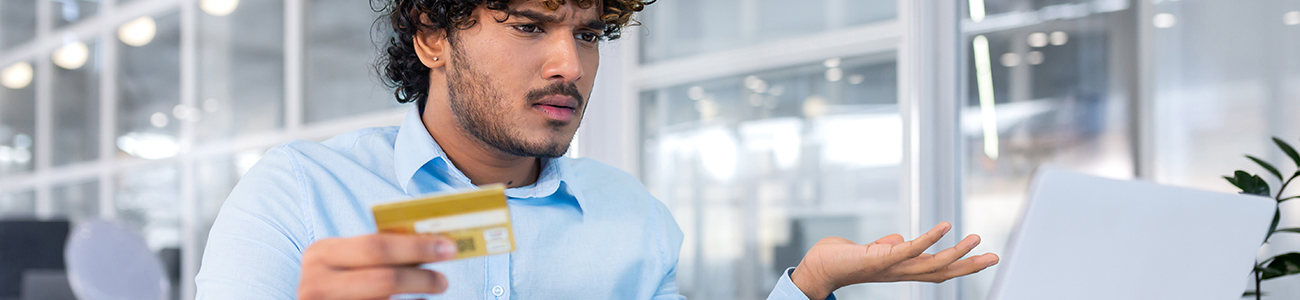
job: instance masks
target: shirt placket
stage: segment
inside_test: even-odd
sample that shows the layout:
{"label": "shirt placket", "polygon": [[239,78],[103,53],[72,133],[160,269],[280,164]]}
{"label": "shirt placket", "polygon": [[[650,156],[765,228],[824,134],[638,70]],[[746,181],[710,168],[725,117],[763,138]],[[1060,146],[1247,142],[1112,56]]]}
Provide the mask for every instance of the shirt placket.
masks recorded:
{"label": "shirt placket", "polygon": [[485,261],[486,265],[487,273],[486,295],[485,300],[506,300],[510,299],[510,288],[511,288],[509,275],[510,269],[510,260],[508,253],[488,256]]}

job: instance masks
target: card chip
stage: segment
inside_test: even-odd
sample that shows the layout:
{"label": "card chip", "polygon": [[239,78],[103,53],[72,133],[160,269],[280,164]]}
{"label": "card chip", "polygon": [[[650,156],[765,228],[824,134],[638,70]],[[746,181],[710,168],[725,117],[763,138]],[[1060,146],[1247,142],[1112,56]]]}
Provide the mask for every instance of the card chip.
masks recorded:
{"label": "card chip", "polygon": [[461,238],[456,240],[458,248],[458,253],[472,252],[477,250],[474,239],[475,238],[469,237],[465,238]]}

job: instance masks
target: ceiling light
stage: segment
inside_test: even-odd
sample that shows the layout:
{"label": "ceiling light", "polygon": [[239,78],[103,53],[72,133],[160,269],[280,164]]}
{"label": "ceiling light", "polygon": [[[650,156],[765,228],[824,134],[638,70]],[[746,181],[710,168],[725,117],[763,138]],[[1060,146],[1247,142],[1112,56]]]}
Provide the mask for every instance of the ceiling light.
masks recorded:
{"label": "ceiling light", "polygon": [[980,22],[984,20],[986,16],[984,0],[969,0],[969,7],[970,17],[973,22]]}
{"label": "ceiling light", "polygon": [[860,74],[855,74],[850,76],[849,76],[848,80],[850,84],[855,85],[862,84],[865,80],[865,76]]}
{"label": "ceiling light", "polygon": [[1177,21],[1175,16],[1172,14],[1166,13],[1162,13],[1154,16],[1152,20],[1153,24],[1156,28],[1170,28],[1176,25]]}
{"label": "ceiling light", "polygon": [[150,124],[157,128],[161,128],[167,126],[169,122],[168,116],[161,112],[154,112],[150,117]]}
{"label": "ceiling light", "polygon": [[843,78],[843,70],[839,68],[829,68],[825,73],[825,77],[827,81],[832,82],[837,82]]}
{"label": "ceiling light", "polygon": [[705,96],[705,92],[703,88],[699,86],[694,86],[689,88],[687,92],[688,97],[693,100],[702,100]]}
{"label": "ceiling light", "polygon": [[52,60],[55,65],[65,69],[72,70],[82,67],[88,59],[89,50],[86,44],[77,40],[76,42],[66,44],[57,48],[51,57]]}
{"label": "ceiling light", "polygon": [[202,0],[200,3],[200,8],[207,13],[214,16],[220,17],[228,15],[236,9],[239,3],[239,0]]}
{"label": "ceiling light", "polygon": [[1043,53],[1039,51],[1032,51],[1027,53],[1025,57],[1025,61],[1031,65],[1038,65],[1043,63],[1045,59]]}
{"label": "ceiling light", "polygon": [[1005,67],[1014,67],[1019,65],[1021,60],[1020,56],[1016,53],[1010,52],[1003,54],[1000,58],[1001,64]]}
{"label": "ceiling light", "polygon": [[1049,38],[1047,34],[1042,32],[1036,32],[1029,35],[1027,41],[1028,39],[1028,44],[1032,47],[1042,47],[1046,46],[1049,42]]}
{"label": "ceiling light", "polygon": [[828,104],[824,97],[817,95],[811,95],[804,100],[802,109],[805,117],[809,119],[816,119],[825,115],[828,111]]}
{"label": "ceiling light", "polygon": [[828,68],[836,68],[840,66],[841,62],[842,62],[840,58],[831,58],[831,59],[824,60],[823,65]]}
{"label": "ceiling light", "polygon": [[1057,46],[1065,45],[1068,41],[1069,37],[1067,33],[1062,31],[1055,31],[1050,34],[1050,41],[1052,45]]}
{"label": "ceiling light", "polygon": [[131,21],[124,24],[119,27],[117,32],[119,40],[128,45],[138,47],[148,44],[155,37],[156,31],[156,24],[154,19],[148,16],[144,16]]}
{"label": "ceiling light", "polygon": [[129,155],[151,160],[172,157],[180,153],[180,149],[179,144],[175,137],[168,135],[153,133],[146,133],[132,132],[117,138],[116,143],[118,148]]}
{"label": "ceiling light", "polygon": [[0,84],[11,89],[21,89],[27,87],[31,82],[33,78],[33,70],[32,65],[26,62],[18,62],[6,67],[2,70],[0,70]]}
{"label": "ceiling light", "polygon": [[973,38],[972,45],[976,73],[978,97],[980,103],[981,115],[980,119],[983,126],[984,151],[986,156],[994,160],[999,158],[999,140],[996,122],[995,99],[994,87],[991,72],[991,61],[988,41],[985,36],[980,35]]}
{"label": "ceiling light", "polygon": [[755,76],[747,76],[743,81],[743,83],[747,88],[756,93],[762,93],[767,91],[768,85],[765,81]]}

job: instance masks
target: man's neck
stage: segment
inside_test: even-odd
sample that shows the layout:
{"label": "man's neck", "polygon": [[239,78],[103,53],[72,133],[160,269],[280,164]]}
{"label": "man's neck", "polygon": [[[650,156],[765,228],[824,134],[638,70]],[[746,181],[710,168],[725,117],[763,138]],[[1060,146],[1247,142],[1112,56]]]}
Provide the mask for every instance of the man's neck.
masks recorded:
{"label": "man's neck", "polygon": [[476,185],[500,183],[512,188],[530,185],[537,181],[539,177],[541,164],[538,158],[517,156],[504,153],[487,145],[464,132],[455,121],[448,118],[430,118],[425,114],[421,117],[426,129],[442,149],[451,163]]}

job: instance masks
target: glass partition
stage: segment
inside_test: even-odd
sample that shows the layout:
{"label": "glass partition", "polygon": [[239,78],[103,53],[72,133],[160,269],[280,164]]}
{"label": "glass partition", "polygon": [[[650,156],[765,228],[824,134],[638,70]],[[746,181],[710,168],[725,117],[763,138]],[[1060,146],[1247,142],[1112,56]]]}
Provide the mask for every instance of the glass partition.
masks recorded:
{"label": "glass partition", "polygon": [[897,0],[716,0],[712,1],[660,1],[648,7],[638,19],[644,20],[644,29],[647,33],[641,40],[640,58],[643,63],[651,63],[698,54],[728,50],[740,47],[773,42],[783,39],[809,35],[877,22],[891,20],[897,17]]}
{"label": "glass partition", "polygon": [[[1153,57],[1151,75],[1153,139],[1153,177],[1163,183],[1230,192],[1239,191],[1220,177],[1239,169],[1261,175],[1275,193],[1282,183],[1242,155],[1249,154],[1270,162],[1285,175],[1293,174],[1296,165],[1272,143],[1271,137],[1282,138],[1294,146],[1300,146],[1300,57],[1294,54],[1300,52],[1300,1],[1253,1],[1248,4],[1238,1],[1208,0],[1155,2],[1145,14],[1152,21],[1143,25],[1151,34],[1149,56]],[[1300,276],[1289,276],[1263,282],[1264,299],[1300,299]],[[1300,235],[1277,234],[1260,252],[1262,258],[1300,250]],[[1300,202],[1292,200],[1282,204],[1281,228],[1300,227]],[[1296,188],[1291,186],[1289,195],[1296,195]],[[1243,281],[1250,277],[1243,273]]]}
{"label": "glass partition", "polygon": [[400,107],[391,90],[383,85],[374,65],[388,38],[387,34],[379,34],[392,30],[383,28],[385,22],[376,22],[380,15],[374,11],[369,1],[339,0],[319,0],[309,2],[306,30],[306,63],[305,70],[306,90],[304,102],[304,119],[308,124]]}
{"label": "glass partition", "polygon": [[102,0],[47,0],[51,2],[51,13],[54,15],[50,18],[54,21],[54,27],[61,27],[96,15],[100,8]]}
{"label": "glass partition", "polygon": [[155,16],[143,16],[120,26],[118,33],[119,60],[117,118],[117,131],[116,146],[122,156],[132,156],[147,159],[159,159],[172,157],[179,154],[179,123],[194,120],[180,104],[180,14],[175,11]]}
{"label": "glass partition", "polygon": [[[784,269],[796,266],[806,251],[821,238],[834,235],[865,243],[902,230],[904,208],[900,199],[900,165],[902,157],[902,125],[897,106],[897,67],[892,54],[826,60],[826,61],[645,91],[641,95],[644,145],[642,178],[655,196],[667,204],[686,235],[677,276],[683,292],[688,298],[713,299],[759,299],[765,297]],[[859,285],[836,292],[842,298],[897,298],[901,290],[894,285]]]}
{"label": "glass partition", "polygon": [[[270,131],[283,128],[284,112],[284,1],[243,1],[232,7],[215,4],[200,5],[198,41],[198,94],[193,107],[185,107],[186,117],[195,119],[196,138],[200,141],[231,138],[244,134]],[[206,3],[223,1],[202,1]]]}
{"label": "glass partition", "polygon": [[[961,130],[965,169],[960,228],[963,234],[981,234],[981,251],[1004,254],[1005,246],[1024,202],[1028,186],[1038,168],[1047,165],[1113,178],[1133,178],[1135,174],[1135,127],[1132,123],[1137,73],[1137,35],[1135,26],[1136,8],[1126,1],[991,0],[970,2],[972,13],[962,22],[965,91],[962,95]],[[997,270],[997,266],[963,279],[962,299],[985,299]]]}
{"label": "glass partition", "polygon": [[0,175],[6,175],[31,172],[34,168],[36,155],[43,155],[34,151],[36,126],[35,113],[36,108],[35,89],[33,82],[36,77],[31,63],[26,61],[19,61],[11,64],[0,69]]}
{"label": "glass partition", "polygon": [[100,58],[102,45],[95,41],[81,41],[73,40],[58,48],[52,58],[54,74],[53,78],[52,101],[55,115],[51,154],[53,166],[58,166],[75,163],[94,161],[99,158],[100,116],[99,82],[102,69]]}

